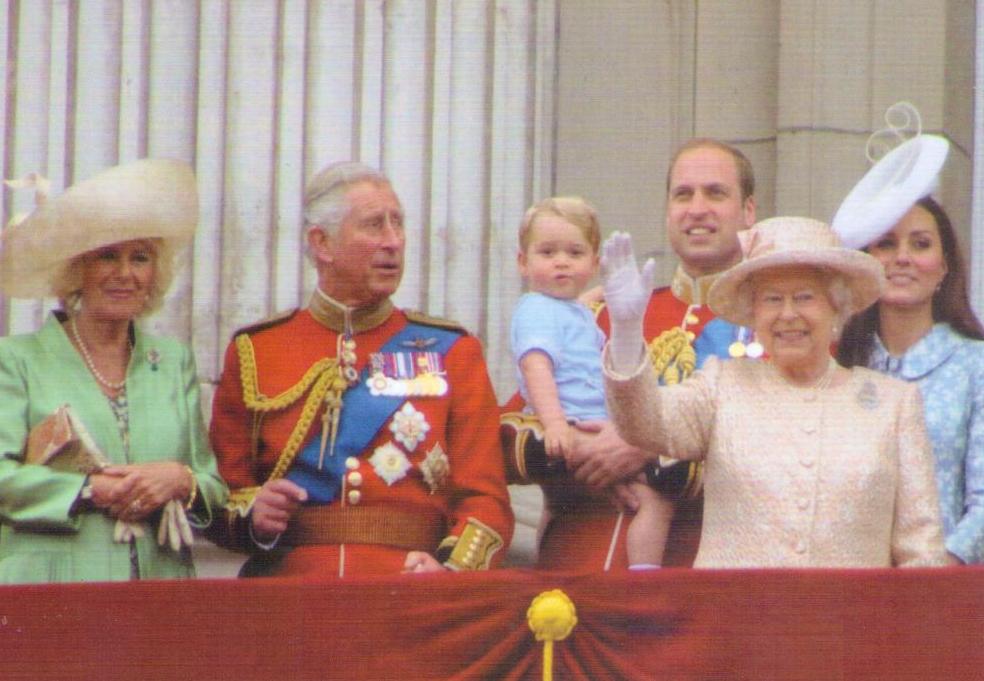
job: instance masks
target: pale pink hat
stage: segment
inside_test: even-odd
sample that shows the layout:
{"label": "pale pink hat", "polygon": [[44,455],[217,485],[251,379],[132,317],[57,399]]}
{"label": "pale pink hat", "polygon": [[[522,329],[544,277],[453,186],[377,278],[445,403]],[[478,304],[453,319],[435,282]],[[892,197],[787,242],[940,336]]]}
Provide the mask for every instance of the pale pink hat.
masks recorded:
{"label": "pale pink hat", "polygon": [[192,239],[198,220],[198,198],[195,175],[187,162],[171,159],[144,159],[111,168],[71,187],[58,197],[40,200],[35,210],[22,220],[5,228],[0,239],[0,288],[7,296],[33,298],[50,295],[53,278],[64,263],[81,254],[110,244],[137,239],[161,238],[177,248]]}
{"label": "pale pink hat", "polygon": [[762,221],[738,234],[745,260],[721,274],[710,288],[708,296],[710,308],[719,316],[741,326],[753,326],[751,290],[742,286],[752,275],[771,268],[794,266],[827,270],[842,275],[852,295],[852,313],[858,313],[878,300],[884,283],[883,266],[867,253],[844,247],[838,237],[827,224],[813,219],[801,217],[777,217]]}

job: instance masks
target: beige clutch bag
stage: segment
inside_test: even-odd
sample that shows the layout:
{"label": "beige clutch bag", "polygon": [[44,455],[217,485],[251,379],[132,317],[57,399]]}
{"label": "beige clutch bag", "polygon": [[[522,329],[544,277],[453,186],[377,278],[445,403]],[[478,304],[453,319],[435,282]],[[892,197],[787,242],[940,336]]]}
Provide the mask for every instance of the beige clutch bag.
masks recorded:
{"label": "beige clutch bag", "polygon": [[34,427],[29,433],[26,446],[25,463],[45,465],[57,470],[78,472],[87,474],[99,471],[109,464],[82,423],[67,404],[60,407]]}

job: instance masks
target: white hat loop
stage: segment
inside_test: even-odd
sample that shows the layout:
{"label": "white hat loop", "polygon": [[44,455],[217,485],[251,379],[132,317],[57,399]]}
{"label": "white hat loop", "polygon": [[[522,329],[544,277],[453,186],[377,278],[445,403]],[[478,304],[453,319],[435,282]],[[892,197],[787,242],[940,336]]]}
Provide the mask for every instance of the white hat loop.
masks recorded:
{"label": "white hat loop", "polygon": [[[886,113],[887,128],[876,132],[869,138],[865,151],[870,161],[876,159],[878,150],[899,142],[898,146],[884,154],[855,186],[844,200],[834,216],[831,226],[846,246],[853,248],[865,247],[890,230],[916,202],[934,191],[949,150],[949,143],[943,137],[922,133],[921,119],[915,107],[905,101],[891,106]],[[906,134],[915,134],[909,139],[905,139]]]}

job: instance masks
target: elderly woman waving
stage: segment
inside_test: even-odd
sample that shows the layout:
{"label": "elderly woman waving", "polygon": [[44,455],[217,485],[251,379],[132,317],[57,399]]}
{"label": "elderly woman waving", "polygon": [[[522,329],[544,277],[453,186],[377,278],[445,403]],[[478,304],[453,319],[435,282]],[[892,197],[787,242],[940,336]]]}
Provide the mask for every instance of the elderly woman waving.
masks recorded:
{"label": "elderly woman waving", "polygon": [[677,459],[706,458],[704,526],[695,567],[880,567],[942,564],[946,563],[930,450],[925,433],[918,391],[912,386],[863,368],[842,369],[829,352],[846,318],[877,300],[883,281],[880,265],[867,254],[843,248],[827,225],[807,218],[775,218],[758,223],[742,236],[746,259],[721,276],[710,290],[709,303],[716,313],[729,321],[753,328],[766,353],[767,361],[709,362],[687,382],[659,388],[643,361],[641,322],[653,269],[651,262],[639,273],[627,234],[615,234],[603,247],[603,277],[614,328],[605,359],[607,399],[611,416],[623,439],[648,451],[661,451]]}
{"label": "elderly woman waving", "polygon": [[214,508],[223,506],[227,491],[208,446],[200,410],[196,370],[190,350],[174,340],[143,334],[134,321],[160,304],[170,281],[174,249],[192,236],[197,220],[197,199],[194,176],[186,163],[166,160],[143,160],[106,171],[51,200],[43,201],[26,219],[5,229],[0,247],[0,288],[6,295],[26,297],[56,296],[61,304],[38,332],[0,339],[0,582],[96,581],[193,576],[190,525],[208,525]]}

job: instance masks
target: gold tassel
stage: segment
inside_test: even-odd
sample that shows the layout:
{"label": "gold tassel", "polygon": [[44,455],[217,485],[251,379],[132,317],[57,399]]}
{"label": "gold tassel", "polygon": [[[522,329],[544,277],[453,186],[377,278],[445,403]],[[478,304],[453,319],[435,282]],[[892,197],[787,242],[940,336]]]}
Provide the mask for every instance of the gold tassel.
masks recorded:
{"label": "gold tassel", "polygon": [[577,623],[576,609],[569,597],[562,590],[556,589],[543,592],[534,598],[527,612],[528,623],[537,641],[544,641],[543,662],[543,681],[553,681],[553,644],[568,637]]}

